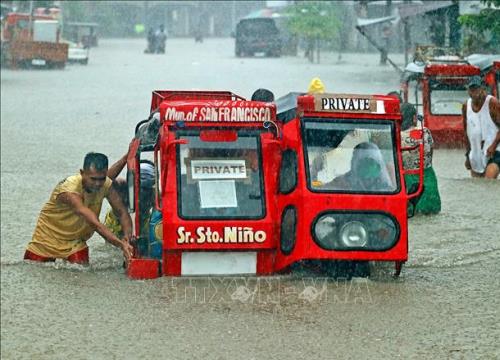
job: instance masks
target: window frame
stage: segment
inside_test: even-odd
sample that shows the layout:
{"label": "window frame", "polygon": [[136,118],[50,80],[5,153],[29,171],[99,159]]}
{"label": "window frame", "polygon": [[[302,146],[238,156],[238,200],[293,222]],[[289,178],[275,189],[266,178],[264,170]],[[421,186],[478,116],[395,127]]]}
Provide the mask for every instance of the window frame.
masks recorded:
{"label": "window frame", "polygon": [[[304,165],[306,180],[306,185],[308,190],[314,193],[332,194],[373,195],[381,196],[394,195],[401,192],[401,187],[400,166],[397,155],[399,146],[396,143],[395,130],[396,132],[395,120],[372,119],[350,118],[331,117],[327,118],[319,117],[306,117],[308,116],[300,118],[301,126],[301,133],[303,141]],[[306,136],[306,122],[340,123],[349,124],[383,125],[389,125],[390,129],[393,146],[394,173],[396,182],[396,187],[394,191],[357,191],[335,190],[323,190],[311,187],[311,177],[309,165],[309,155],[307,147],[308,146]]]}
{"label": "window frame", "polygon": [[[429,114],[430,114],[434,116],[462,116],[462,111],[461,107],[459,113],[456,114],[452,113],[436,113],[432,112],[432,108],[433,104],[432,99],[432,93],[435,91],[439,91],[439,88],[438,90],[434,89],[432,89],[433,84],[440,84],[441,86],[446,85],[451,85],[439,81],[436,79],[429,79],[428,82],[428,92],[427,96],[428,104],[428,108]],[[464,100],[462,103],[466,102],[469,96],[468,96],[466,84],[457,84],[459,85],[463,85],[464,87],[465,95],[466,95]],[[453,91],[453,89],[451,90],[447,90],[449,91]],[[443,90],[445,89],[440,89]]]}
{"label": "window frame", "polygon": [[[180,155],[180,146],[176,146],[176,152],[175,165],[176,169],[177,205],[177,215],[180,219],[187,220],[219,220],[223,221],[232,220],[259,220],[264,219],[267,215],[267,209],[264,176],[264,169],[262,155],[262,146],[261,137],[263,130],[247,129],[223,128],[203,127],[205,128],[178,130],[175,133],[176,140],[190,136],[199,136],[201,131],[208,130],[232,130],[236,131],[238,135],[238,139],[241,137],[254,137],[256,140],[256,149],[258,153],[259,169],[259,178],[261,194],[261,207],[262,211],[261,215],[253,216],[194,216],[184,215],[182,212],[182,190]],[[216,142],[220,144],[224,142]]]}

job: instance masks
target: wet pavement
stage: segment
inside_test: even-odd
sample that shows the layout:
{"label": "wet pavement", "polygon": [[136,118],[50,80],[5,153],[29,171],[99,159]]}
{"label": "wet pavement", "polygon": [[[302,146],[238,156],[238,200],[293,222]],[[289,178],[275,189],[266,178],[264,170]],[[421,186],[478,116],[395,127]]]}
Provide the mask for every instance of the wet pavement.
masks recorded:
{"label": "wet pavement", "polygon": [[113,162],[126,152],[136,123],[147,117],[152,89],[188,89],[229,90],[248,98],[256,88],[267,87],[279,96],[289,91],[304,91],[312,77],[320,76],[329,92],[385,93],[398,88],[398,76],[391,68],[378,66],[378,55],[345,54],[339,64],[336,53],[322,54],[322,64],[308,64],[304,58],[234,58],[232,39],[208,39],[197,45],[192,39],[168,39],[166,55],[144,55],[145,40],[101,40],[99,48],[91,49],[89,66],[73,65],[61,71],[1,71],[1,359],[96,359],[183,358],[225,359],[440,358],[461,359],[476,358],[499,359],[500,287],[500,181],[471,180],[463,166],[463,150],[436,150],[433,158],[443,204],[441,214],[434,216],[418,216],[410,220],[409,239],[409,259],[399,279],[392,279],[392,264],[376,265],[372,279],[356,279],[350,282],[295,274],[262,278],[253,277],[158,279],[151,281],[131,281],[123,274],[121,254],[96,235],[90,240],[91,264],[86,268],[61,262],[39,265],[25,263],[20,259],[30,238],[40,209],[57,182],[80,169],[85,152],[104,151]]}

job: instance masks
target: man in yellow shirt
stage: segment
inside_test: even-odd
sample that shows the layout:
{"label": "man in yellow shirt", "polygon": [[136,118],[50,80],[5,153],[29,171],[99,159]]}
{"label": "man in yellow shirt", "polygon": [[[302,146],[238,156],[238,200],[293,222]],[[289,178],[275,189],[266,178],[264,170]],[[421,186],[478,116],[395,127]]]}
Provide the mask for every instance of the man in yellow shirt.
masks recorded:
{"label": "man in yellow shirt", "polygon": [[[127,261],[131,258],[133,249],[129,242],[132,236],[132,224],[131,219],[119,195],[111,186],[112,182],[111,178],[116,177],[116,168],[126,161],[126,157],[122,158],[108,170],[108,158],[103,154],[90,152],[85,156],[83,168],[79,174],[66,178],[55,187],[48,201],[41,210],[33,236],[25,252],[24,259],[45,262],[61,258],[76,263],[88,264],[88,249],[86,242],[96,231],[108,242],[122,249],[124,256]],[[123,239],[119,238],[98,220],[102,204],[105,197],[118,216],[123,230]]]}

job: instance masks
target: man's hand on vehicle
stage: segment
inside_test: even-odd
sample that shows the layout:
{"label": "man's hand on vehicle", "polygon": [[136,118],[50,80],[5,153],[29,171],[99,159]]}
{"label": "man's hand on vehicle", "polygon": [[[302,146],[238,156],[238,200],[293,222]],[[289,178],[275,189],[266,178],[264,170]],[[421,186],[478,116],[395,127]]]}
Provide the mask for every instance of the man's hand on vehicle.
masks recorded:
{"label": "man's hand on vehicle", "polygon": [[133,256],[133,248],[131,244],[130,246],[130,243],[124,239],[122,239],[122,249],[125,259],[126,262],[129,262]]}
{"label": "man's hand on vehicle", "polygon": [[134,236],[131,231],[129,232],[125,232],[123,236],[122,240],[125,241],[130,244],[133,244],[135,240]]}

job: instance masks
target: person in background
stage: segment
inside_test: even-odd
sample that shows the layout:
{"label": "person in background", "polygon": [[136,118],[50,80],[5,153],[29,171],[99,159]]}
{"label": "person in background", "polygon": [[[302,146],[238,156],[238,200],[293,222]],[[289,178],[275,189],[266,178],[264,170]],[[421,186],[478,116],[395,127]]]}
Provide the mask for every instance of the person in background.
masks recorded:
{"label": "person in background", "polygon": [[144,51],[144,53],[146,53],[150,54],[155,52],[155,39],[156,39],[154,30],[152,29],[154,28],[149,28],[147,35],[147,47]]}
{"label": "person in background", "polygon": [[[141,228],[141,236],[147,236],[148,226],[154,199],[154,165],[148,162],[141,162],[140,167],[140,182],[139,205]],[[104,224],[117,236],[122,236],[123,232],[119,217],[113,208],[106,213]],[[128,206],[130,200],[128,194],[128,190],[127,181],[123,178],[117,178],[113,180],[113,185],[125,205]],[[123,168],[125,164],[121,167]]]}
{"label": "person in background", "polygon": [[466,146],[466,153],[465,168],[470,171],[472,177],[482,177],[492,179],[496,179],[500,172],[500,103],[495,97],[488,95],[480,76],[473,76],[468,83],[468,92],[470,97],[462,108],[463,122],[465,134]]}
{"label": "person in background", "polygon": [[310,94],[320,94],[325,93],[325,87],[323,83],[320,78],[316,77],[314,77],[311,81],[309,85],[307,93]]}
{"label": "person in background", "polygon": [[274,95],[270,90],[262,88],[259,88],[253,93],[251,97],[251,101],[271,102],[275,101]]}
{"label": "person in background", "polygon": [[391,191],[395,190],[393,183],[390,177],[382,155],[377,145],[370,142],[362,142],[354,147],[351,162],[351,169],[346,173],[336,178],[325,186],[333,190],[346,191],[357,191],[378,192]]}
{"label": "person in background", "polygon": [[[122,237],[123,235],[121,224],[120,225],[118,214],[115,213],[113,209],[109,209],[105,216],[104,225],[110,230],[118,237]],[[125,207],[128,208],[129,204],[128,195],[128,188],[127,184],[126,179],[122,178],[118,178],[112,181],[112,186],[116,191],[119,195],[123,202]]]}
{"label": "person in background", "polygon": [[163,24],[161,24],[158,29],[155,33],[155,53],[160,54],[164,54],[165,52],[165,48],[167,37],[166,31]]}
{"label": "person in background", "polygon": [[403,102],[403,100],[399,92],[397,91],[392,91],[386,94],[389,96],[396,97],[399,101],[400,104],[404,103]]}
{"label": "person in background", "polygon": [[[424,187],[423,192],[416,206],[415,212],[425,214],[438,214],[441,210],[441,201],[438,186],[437,178],[432,166],[433,148],[433,140],[431,132],[428,128],[423,128],[424,156]],[[411,147],[418,144],[418,140],[412,138],[410,132],[417,129],[417,114],[415,106],[406,102],[401,105],[402,120],[401,133],[401,147]],[[412,150],[403,152],[403,166],[405,170],[415,170],[420,167],[419,148]],[[413,184],[419,182],[419,174],[407,174],[404,176],[407,190]]]}
{"label": "person in background", "polygon": [[[24,259],[41,262],[54,261],[58,258],[74,263],[87,264],[89,260],[89,254],[86,242],[96,231],[108,242],[122,250],[124,256],[127,261],[132,257],[132,248],[130,243],[132,236],[132,224],[131,219],[119,195],[111,185],[113,181],[109,178],[116,172],[117,165],[115,163],[108,171],[108,159],[104,154],[91,152],[85,155],[83,166],[79,174],[68,177],[60,182],[55,188],[47,202],[41,210],[32,238],[25,251]],[[106,198],[117,215],[123,230],[123,235],[120,239],[98,220],[104,197]],[[123,158],[117,162],[122,163]]]}

